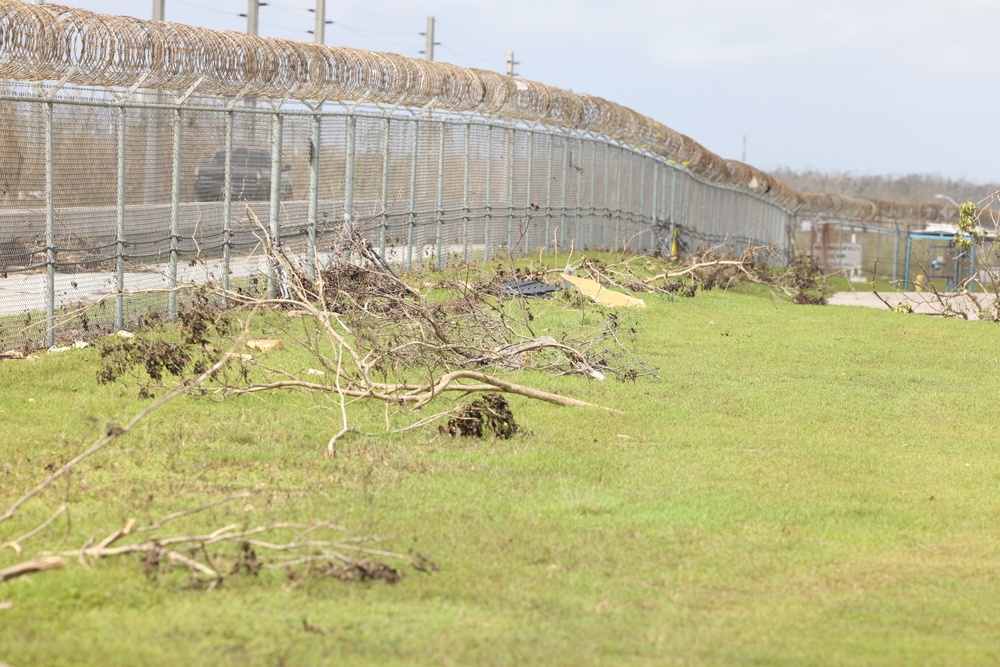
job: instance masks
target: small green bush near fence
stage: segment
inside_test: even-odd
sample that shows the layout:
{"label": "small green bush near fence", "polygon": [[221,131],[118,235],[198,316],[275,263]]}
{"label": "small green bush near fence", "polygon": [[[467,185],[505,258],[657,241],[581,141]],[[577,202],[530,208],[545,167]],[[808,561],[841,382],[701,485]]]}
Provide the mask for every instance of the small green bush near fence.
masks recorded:
{"label": "small green bush near fence", "polygon": [[[396,569],[402,578],[259,569],[246,554],[214,566],[237,573],[207,591],[183,567],[138,556],[94,561],[70,558],[64,570],[26,575],[0,586],[0,661],[15,665],[350,665],[984,664],[998,661],[1000,463],[993,388],[1000,364],[994,325],[833,306],[796,306],[760,287],[680,298],[645,294],[648,307],[637,315],[636,356],[658,369],[658,377],[625,382],[521,372],[511,379],[622,411],[559,407],[518,397],[509,399],[520,430],[509,439],[447,438],[435,426],[387,434],[408,421],[383,405],[350,404],[352,426],[330,458],[324,445],[340,423],[339,405],[306,393],[246,395],[221,402],[208,397],[181,396],[32,500],[0,528],[0,543],[23,537],[65,502],[69,508],[40,533],[0,552],[0,569],[52,552],[94,545],[135,517],[138,526],[244,493],[248,495],[163,524],[150,538],[238,530],[268,523],[330,521],[371,548],[407,555],[407,561],[367,555]],[[0,365],[0,510],[107,431],[150,404],[122,383],[97,384],[98,351],[91,348]],[[299,372],[306,361],[289,345],[267,361]],[[272,322],[264,317],[255,333],[273,334]],[[456,405],[445,398],[426,413]]]}

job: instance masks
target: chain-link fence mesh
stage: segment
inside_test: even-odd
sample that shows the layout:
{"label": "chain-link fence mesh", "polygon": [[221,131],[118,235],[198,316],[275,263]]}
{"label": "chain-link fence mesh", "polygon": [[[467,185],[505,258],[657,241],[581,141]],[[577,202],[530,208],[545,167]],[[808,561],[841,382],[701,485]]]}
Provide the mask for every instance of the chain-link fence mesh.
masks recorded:
{"label": "chain-link fence mesh", "polygon": [[[307,267],[322,266],[345,227],[365,234],[384,258],[408,270],[559,248],[626,248],[639,251],[718,246],[740,251],[750,245],[772,245],[784,260],[819,244],[826,256],[832,248],[884,262],[890,244],[899,270],[898,233],[891,242],[889,230],[912,229],[951,218],[953,208],[800,194],[752,166],[721,159],[685,136],[612,102],[486,71],[375,53],[96,14],[67,7],[0,1],[0,349],[30,347],[91,331],[110,331],[137,321],[152,309],[176,313],[176,285],[213,279],[230,288],[275,290],[275,277],[260,244],[267,235]],[[854,241],[831,241],[832,229],[849,230]]]}

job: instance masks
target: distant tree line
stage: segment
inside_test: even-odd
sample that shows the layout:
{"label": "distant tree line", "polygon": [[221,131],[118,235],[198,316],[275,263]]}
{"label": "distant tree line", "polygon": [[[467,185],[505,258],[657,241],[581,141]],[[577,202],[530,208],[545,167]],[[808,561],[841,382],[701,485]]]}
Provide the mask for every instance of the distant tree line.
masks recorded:
{"label": "distant tree line", "polygon": [[947,195],[960,203],[964,201],[978,202],[1000,190],[1000,183],[985,184],[953,179],[933,174],[912,174],[901,176],[868,175],[846,172],[795,171],[785,167],[768,172],[799,192],[807,192],[827,194],[837,194],[866,199],[881,199],[895,201],[923,203],[943,203],[935,194]]}

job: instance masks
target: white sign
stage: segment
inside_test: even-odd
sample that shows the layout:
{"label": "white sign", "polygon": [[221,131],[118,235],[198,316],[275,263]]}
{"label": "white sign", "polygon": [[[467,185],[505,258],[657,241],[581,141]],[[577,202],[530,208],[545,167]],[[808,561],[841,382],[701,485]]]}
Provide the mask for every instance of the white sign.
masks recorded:
{"label": "white sign", "polygon": [[813,245],[813,256],[822,268],[837,269],[849,269],[861,267],[863,245],[855,243],[833,243],[826,246],[818,245]]}

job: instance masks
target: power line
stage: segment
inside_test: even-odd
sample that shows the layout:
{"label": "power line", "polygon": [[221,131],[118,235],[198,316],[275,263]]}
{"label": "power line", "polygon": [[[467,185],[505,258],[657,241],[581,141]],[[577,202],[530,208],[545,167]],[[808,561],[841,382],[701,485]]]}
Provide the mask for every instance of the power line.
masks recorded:
{"label": "power line", "polygon": [[386,16],[360,7],[355,6],[345,2],[339,2],[337,3],[353,10],[371,15],[384,20],[393,21],[401,23],[405,23],[412,24],[413,20],[409,19],[401,19],[397,17]]}
{"label": "power line", "polygon": [[305,30],[302,26],[294,27],[280,25],[264,21],[259,21],[259,24],[273,28],[284,30],[291,32],[306,32],[310,33],[313,31]]}
{"label": "power line", "polygon": [[271,0],[268,5],[283,12],[302,17],[314,11],[311,9],[303,9],[298,7],[294,7],[281,3],[274,2]]}
{"label": "power line", "polygon": [[460,57],[469,60],[478,61],[484,63],[495,63],[495,59],[469,55],[470,54],[463,53],[442,45],[441,49]]}
{"label": "power line", "polygon": [[[495,50],[490,48],[484,47],[460,36],[456,31],[452,31],[446,28],[442,28],[443,32],[447,33],[451,37],[472,47],[485,53],[490,53],[495,55]],[[493,61],[493,57],[488,60]]]}
{"label": "power line", "polygon": [[224,14],[228,16],[233,16],[232,12],[230,11],[221,10],[210,7],[206,7],[205,5],[184,0],[171,0],[171,2],[177,2],[177,3],[197,8],[201,10],[206,11],[214,12],[220,14]]}
{"label": "power line", "polygon": [[413,32],[397,33],[387,33],[367,30],[339,22],[335,22],[338,27],[346,28],[355,33],[363,35],[371,35],[395,37],[402,36],[412,36]]}
{"label": "power line", "polygon": [[413,47],[413,43],[402,43],[379,39],[378,38],[370,37],[362,32],[350,28],[340,23],[334,24],[339,28],[345,29],[349,32],[357,34],[372,41],[384,44],[409,48]]}

